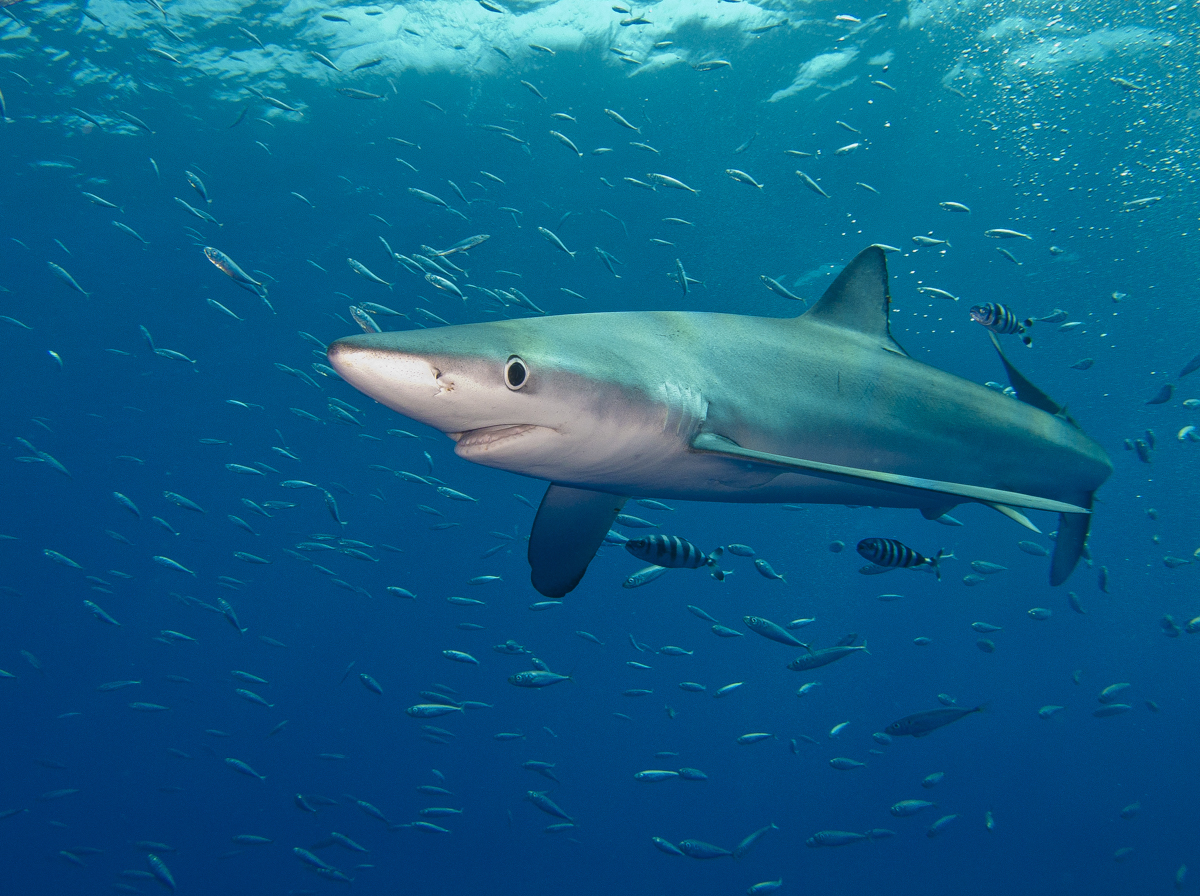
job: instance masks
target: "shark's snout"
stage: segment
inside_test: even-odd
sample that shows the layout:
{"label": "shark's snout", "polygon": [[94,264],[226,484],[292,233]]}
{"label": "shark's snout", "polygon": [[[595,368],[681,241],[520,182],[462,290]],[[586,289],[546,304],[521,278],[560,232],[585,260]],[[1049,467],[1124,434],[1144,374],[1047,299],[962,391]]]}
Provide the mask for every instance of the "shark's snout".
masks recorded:
{"label": "shark's snout", "polygon": [[361,351],[351,342],[351,338],[339,339],[327,346],[326,353],[329,362],[343,379],[347,379],[353,367],[355,355]]}
{"label": "shark's snout", "polygon": [[451,389],[452,385],[443,379],[442,372],[427,359],[417,355],[373,344],[368,336],[355,336],[337,340],[328,347],[327,356],[332,366],[346,382],[385,405],[401,412],[410,413],[414,402],[421,402]]}
{"label": "shark's snout", "polygon": [[326,352],[328,360],[341,377],[352,385],[357,385],[356,378],[361,375],[365,362],[371,350],[355,342],[359,337],[346,337],[335,341],[327,347]]}
{"label": "shark's snout", "polygon": [[[527,423],[509,404],[514,393],[503,385],[503,365],[492,360],[486,352],[450,351],[421,343],[421,334],[393,333],[358,335],[337,340],[328,347],[327,355],[332,366],[347,383],[385,406],[459,439],[462,433],[497,428],[490,442],[516,433],[500,433],[499,428]],[[478,448],[487,448],[488,437],[480,437]],[[463,446],[464,451],[473,446],[470,439]]]}

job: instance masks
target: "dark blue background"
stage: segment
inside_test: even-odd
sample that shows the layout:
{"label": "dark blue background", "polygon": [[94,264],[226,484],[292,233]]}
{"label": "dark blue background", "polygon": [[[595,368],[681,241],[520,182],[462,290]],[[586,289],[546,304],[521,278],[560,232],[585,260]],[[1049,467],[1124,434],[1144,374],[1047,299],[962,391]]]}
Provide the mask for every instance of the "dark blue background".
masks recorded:
{"label": "dark blue background", "polygon": [[[519,58],[499,75],[387,73],[387,66],[332,81],[388,96],[361,102],[294,74],[249,81],[306,111],[279,115],[242,90],[237,101],[213,99],[216,80],[144,55],[149,43],[188,55],[163,37],[113,39],[105,59],[143,87],[76,84],[45,48],[68,48],[81,59],[104,37],[22,3],[31,33],[7,40],[8,64],[36,86],[0,74],[11,120],[0,127],[0,312],[32,329],[1,323],[0,519],[0,669],[5,732],[0,807],[30,810],[0,821],[5,891],[84,893],[118,882],[157,889],[118,872],[149,867],[136,841],[160,841],[181,893],[339,892],[290,854],[338,830],[370,848],[368,857],[330,846],[319,854],[355,878],[355,892],[733,892],[782,875],[786,892],[1165,892],[1180,864],[1196,864],[1196,639],[1164,637],[1158,619],[1198,616],[1193,567],[1164,568],[1163,555],[1191,558],[1196,528],[1194,446],[1173,436],[1196,415],[1180,403],[1144,404],[1200,347],[1192,309],[1196,280],[1194,100],[1179,73],[1196,51],[1186,32],[1172,50],[1024,67],[1020,40],[980,36],[997,22],[980,13],[905,30],[897,7],[844,73],[854,84],[763,103],[810,56],[848,45],[828,26],[781,28],[752,40],[688,31],[675,39],[735,64],[708,74],[680,65],[640,76],[609,64],[607,47]],[[321,391],[275,369],[318,361],[298,330],[329,340],[355,332],[343,294],[407,311],[418,303],[456,324],[490,317],[475,293],[464,306],[389,262],[377,236],[404,254],[479,233],[492,236],[461,263],[481,286],[517,286],[548,312],[673,308],[785,316],[800,309],[762,288],[760,273],[793,281],[875,242],[892,244],[893,333],[914,356],[974,380],[1001,380],[1002,369],[966,310],[977,301],[1007,302],[1021,317],[1066,308],[1076,331],[1038,323],[1030,351],[1012,341],[1010,357],[1110,452],[1117,470],[1099,495],[1090,552],[1111,574],[1108,595],[1085,565],[1062,590],[1046,586],[1046,562],[1015,547],[1032,534],[976,505],[955,510],[964,527],[947,529],[910,512],[679,504],[674,513],[628,508],[703,547],[748,542],[788,579],[771,583],[735,557],[726,582],[679,570],[638,591],[619,586],[640,565],[620,549],[605,548],[563,606],[536,614],[522,543],[543,485],[458,461],[449,441],[314,373]],[[823,647],[856,632],[871,651],[807,675],[784,669],[795,652],[754,636],[717,640],[687,603],[738,629],[741,615],[818,619],[800,635]],[[373,544],[377,565],[327,552],[307,555],[371,596],[340,589],[283,549],[338,530],[317,491],[279,488],[290,477],[332,489],[350,537]],[[906,570],[866,579],[852,544],[873,534],[896,537],[926,553],[953,547],[944,582]],[[936,706],[939,692],[989,708],[929,737],[879,748],[869,736],[902,715]],[[494,707],[430,721],[455,733],[449,746],[427,743],[403,710],[436,681]],[[770,822],[778,825],[744,859],[704,862],[662,855],[649,838],[700,839],[727,847]],[[425,805],[463,808],[446,835],[388,829],[352,804],[361,798],[406,823]],[[528,692],[505,681],[530,663],[490,650],[512,638],[576,682]],[[208,264],[201,244],[269,275],[274,314]],[[368,467],[371,463],[427,474],[427,451],[436,476],[479,502],[457,503]],[[835,850],[803,846],[815,831],[883,828],[898,836]],[[150,123],[156,134],[81,128],[72,105],[108,117],[123,109]],[[200,204],[183,171],[202,171],[220,228],[188,216],[172,197]],[[1134,711],[1110,720],[1090,716],[1101,688],[1124,680]],[[551,819],[521,797],[544,789],[579,825],[569,833],[543,834]],[[702,192],[642,191],[621,181],[655,171],[678,177]],[[700,767],[708,781],[636,782],[637,770]],[[248,632],[171,595],[230,601]],[[1013,266],[981,232],[1007,226],[1035,237],[1002,243],[1024,262]],[[960,584],[974,558],[1010,567],[974,589]],[[325,410],[330,395],[362,408],[363,428],[340,424]],[[1121,446],[1150,427],[1160,445],[1146,466]],[[409,186],[438,194],[470,215],[469,223],[409,196]],[[915,819],[893,819],[887,807],[915,797],[939,804]],[[64,463],[72,478],[31,462],[19,436]],[[972,621],[1001,625],[993,655],[978,651]],[[241,498],[297,502],[268,520],[246,509]],[[676,257],[703,284],[685,296],[671,279]],[[297,791],[338,801],[310,816],[292,805]],[[689,648],[690,658],[636,652],[630,641]],[[1134,7],[1117,26],[1176,27]],[[520,767],[528,758],[556,762],[559,785]],[[397,284],[392,291],[356,277],[347,256]],[[237,476],[223,465],[260,461],[281,475]],[[241,48],[228,21],[196,39]],[[137,327],[196,365],[152,355]],[[208,510],[201,516],[164,501],[164,489],[187,495]],[[529,141],[529,151],[477,125],[503,123]],[[55,279],[47,260],[69,269],[90,299]],[[516,536],[509,549],[482,560],[496,530]],[[617,280],[598,261],[595,245],[625,261]],[[570,260],[536,232],[551,227],[578,256]],[[915,249],[911,236],[949,238],[951,250]],[[97,623],[82,602],[93,599],[123,625]],[[800,166],[833,196],[823,200],[798,183]],[[980,79],[960,77],[940,86],[945,71],[962,60]],[[424,797],[434,768],[454,796]],[[733,183],[723,169],[748,170],[766,189]],[[151,562],[163,554],[198,572],[195,579]],[[265,782],[231,772],[224,757],[247,761]],[[563,131],[585,152],[578,160],[546,133]],[[960,817],[936,840],[924,831],[943,814]],[[434,532],[426,503],[461,526]],[[163,628],[193,635],[196,644],[154,641]],[[244,685],[276,705],[267,710],[233,694]],[[123,214],[87,203],[83,189],[123,205]],[[1122,202],[1157,194],[1163,202],[1124,214]],[[238,847],[236,833],[274,837],[271,846]],[[960,303],[925,298],[918,285],[949,289]],[[451,647],[477,656],[477,668],[442,658]],[[642,127],[640,136],[609,121],[606,106]],[[99,694],[97,684],[138,678],[140,686]],[[891,48],[897,57],[887,72],[865,60]],[[84,571],[54,565],[43,548],[74,558]],[[486,599],[483,609],[447,604],[451,594]],[[116,490],[139,504],[140,521],[112,500]],[[868,763],[853,772],[828,767],[838,755]],[[79,868],[58,851],[96,847]],[[268,687],[236,682],[234,668],[269,679]],[[110,225],[114,217],[142,233],[148,248]],[[749,730],[778,736],[752,746],[735,741]],[[1116,74],[1146,86],[1130,94],[1107,80]],[[828,274],[795,287],[816,299]],[[241,564],[235,550],[272,559],[269,566]],[[170,706],[150,715],[128,708],[133,700]],[[711,692],[733,680],[746,686],[718,701]],[[940,210],[946,199],[969,204],[970,216]],[[1066,590],[1077,591],[1088,615],[1070,612]],[[93,591],[87,573],[112,582],[112,594]],[[247,581],[237,592],[219,587],[218,574]],[[682,680],[705,682],[708,694],[679,691]],[[219,315],[204,299],[231,307],[244,322]],[[362,671],[382,685],[378,696],[355,680]],[[80,792],[51,802],[38,796],[63,787]],[[465,210],[446,179],[478,201]],[[1048,721],[1036,713],[1046,703],[1067,707]],[[799,162],[785,148],[822,153]]]}

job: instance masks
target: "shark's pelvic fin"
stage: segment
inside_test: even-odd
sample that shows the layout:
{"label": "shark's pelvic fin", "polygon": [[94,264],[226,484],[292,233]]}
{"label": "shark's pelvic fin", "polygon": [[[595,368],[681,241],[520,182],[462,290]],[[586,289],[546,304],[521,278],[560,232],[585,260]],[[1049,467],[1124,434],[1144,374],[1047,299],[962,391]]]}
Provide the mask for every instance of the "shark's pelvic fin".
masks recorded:
{"label": "shark's pelvic fin", "polygon": [[531,567],[531,582],[539,593],[552,598],[561,598],[577,586],[617,515],[627,501],[626,497],[550,483],[536,515],[530,536],[527,556]]}
{"label": "shark's pelvic fin", "polygon": [[1010,383],[1020,400],[1025,403],[1054,415],[1060,416],[1078,429],[1078,424],[1064,412],[1066,410],[1031,382],[1012,365],[1005,355],[999,342],[994,333],[989,331],[988,334],[1005,368]]}
{"label": "shark's pelvic fin", "polygon": [[992,488],[908,476],[776,455],[743,448],[725,437],[712,433],[701,433],[693,439],[691,446],[694,450],[725,455],[731,458],[750,461],[841,481],[856,481],[860,484],[908,490],[912,489],[944,495],[952,495],[990,505],[1002,505],[1070,514],[1090,514],[1090,509],[1050,499]]}
{"label": "shark's pelvic fin", "polygon": [[890,294],[888,287],[888,278],[884,250],[873,245],[859,253],[843,270],[818,301],[801,316],[809,319],[855,331],[877,338],[882,349],[907,356],[907,352],[891,337],[889,325]]}
{"label": "shark's pelvic fin", "polygon": [[1038,534],[1042,534],[1040,529],[1024,514],[1015,508],[1007,505],[995,503],[988,503],[988,505],[1002,514],[1028,529]]}

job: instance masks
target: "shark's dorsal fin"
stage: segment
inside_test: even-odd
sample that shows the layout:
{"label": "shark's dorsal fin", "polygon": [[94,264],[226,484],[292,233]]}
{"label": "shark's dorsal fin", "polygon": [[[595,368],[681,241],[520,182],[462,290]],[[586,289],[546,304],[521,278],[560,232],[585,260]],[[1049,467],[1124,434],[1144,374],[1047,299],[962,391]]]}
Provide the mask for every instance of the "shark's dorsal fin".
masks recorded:
{"label": "shark's dorsal fin", "polygon": [[903,348],[891,337],[889,325],[890,294],[888,287],[888,276],[884,250],[873,244],[858,254],[842,271],[821,297],[802,317],[868,335],[878,339],[882,348],[900,354],[907,355]]}
{"label": "shark's dorsal fin", "polygon": [[576,587],[627,498],[611,494],[550,483],[537,512],[530,535],[527,555],[531,568],[531,581],[536,590],[547,597],[561,598]]}
{"label": "shark's dorsal fin", "polygon": [[989,336],[1004,366],[1011,385],[1016,392],[1019,399],[1023,402],[1053,415],[1060,416],[1078,428],[1078,424],[1065,413],[1064,408],[1058,404],[1019,372],[1006,357],[995,335],[989,331]]}

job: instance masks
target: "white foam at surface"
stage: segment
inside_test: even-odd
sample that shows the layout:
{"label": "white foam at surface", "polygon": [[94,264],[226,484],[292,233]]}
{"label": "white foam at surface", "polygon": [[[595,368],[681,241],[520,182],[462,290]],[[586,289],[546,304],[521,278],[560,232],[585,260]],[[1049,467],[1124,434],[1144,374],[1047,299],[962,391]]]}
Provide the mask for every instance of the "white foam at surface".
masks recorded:
{"label": "white foam at surface", "polygon": [[949,23],[959,16],[975,12],[982,4],[982,0],[910,0],[906,15],[901,21],[901,26],[910,29],[919,29],[928,25]]}
{"label": "white foam at surface", "polygon": [[1006,67],[1028,72],[1049,73],[1079,66],[1094,64],[1114,55],[1134,56],[1158,50],[1161,38],[1148,28],[1126,27],[1118,29],[1103,28],[1077,36],[1049,34],[1032,38],[1012,47],[1005,61]]}
{"label": "white foam at surface", "polygon": [[791,85],[777,91],[769,98],[769,102],[777,102],[797,94],[811,87],[820,86],[833,90],[852,81],[843,81],[837,85],[829,82],[830,77],[840,72],[858,57],[860,51],[852,46],[838,51],[820,54],[801,64]]}
{"label": "white foam at surface", "polygon": [[[555,84],[539,81],[539,65],[549,57],[530,45],[545,46],[561,56],[586,56],[636,78],[671,67],[722,58],[734,61],[759,38],[752,30],[779,24],[804,56],[791,82],[764,98],[775,103],[816,88],[826,93],[855,83],[861,75],[860,45],[894,19],[875,17],[856,24],[836,23],[822,11],[818,19],[804,19],[809,4],[789,4],[786,13],[749,3],[666,0],[636,10],[648,17],[649,25],[623,27],[607,0],[557,0],[509,4],[507,14],[491,13],[474,0],[419,0],[391,5],[331,5],[319,0],[165,0],[166,17],[144,0],[88,0],[87,10],[104,24],[80,17],[78,27],[92,42],[61,60],[76,84],[107,83],[123,93],[137,88],[136,73],[131,81],[127,53],[146,56],[175,82],[213,82],[215,96],[231,99],[248,84],[286,97],[301,90],[295,79],[386,92],[381,80],[407,72],[448,72],[478,79],[510,74],[530,81],[547,93]],[[1072,27],[1028,15],[1005,18],[964,39],[1006,45],[1005,66],[1014,71],[1050,72],[1159,49],[1163,36],[1147,28]],[[910,0],[902,26],[951,29],[977,16],[979,0]],[[62,25],[78,14],[76,7],[54,0],[38,6],[38,14]],[[10,28],[2,36],[7,39],[46,40],[37,30]],[[340,75],[314,59],[312,50],[325,54],[344,71]],[[145,52],[153,47],[179,57],[182,67]],[[242,26],[263,40],[265,50],[237,31]],[[354,65],[381,60],[362,74],[349,74]],[[164,24],[184,39],[177,43],[160,29]],[[322,14],[334,14],[348,21],[328,21]],[[616,50],[641,62],[631,66]],[[890,58],[873,51],[871,63]],[[44,45],[38,55],[52,55]]]}
{"label": "white foam at surface", "polygon": [[[499,48],[521,68],[545,55],[529,45],[538,44],[561,54],[587,53],[636,74],[643,70],[620,60],[610,48],[617,47],[644,62],[647,71],[683,62],[696,63],[738,49],[754,38],[751,29],[783,21],[785,16],[749,3],[701,3],[694,0],[664,0],[644,10],[650,25],[621,27],[622,16],[599,0],[564,0],[510,5],[508,14],[496,14],[469,0],[423,0],[384,7],[372,5],[331,5],[311,0],[292,0],[276,5],[238,0],[166,0],[167,19],[147,3],[125,0],[89,0],[87,10],[104,24],[83,20],[82,27],[107,42],[138,36],[184,60],[187,67],[178,73],[185,81],[203,74],[279,83],[278,75],[286,73],[325,82],[335,73],[311,57],[310,50],[322,52],[346,72],[360,63],[383,59],[370,73],[387,76],[410,70],[424,73],[446,71],[473,76],[493,76],[510,64],[495,48]],[[686,31],[687,41],[660,52],[652,46]],[[295,45],[281,47],[271,41],[281,30],[296,35]],[[268,48],[262,50],[236,31],[240,25],[254,32]],[[176,43],[157,28],[163,23],[185,39]],[[340,15],[346,22],[324,20],[322,13]],[[84,80],[104,80],[93,71]]]}

